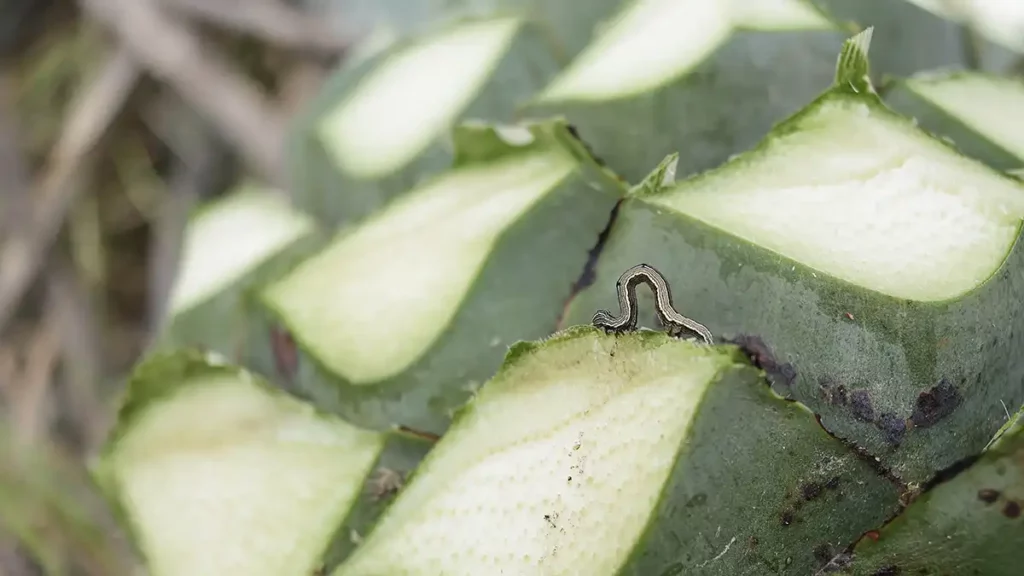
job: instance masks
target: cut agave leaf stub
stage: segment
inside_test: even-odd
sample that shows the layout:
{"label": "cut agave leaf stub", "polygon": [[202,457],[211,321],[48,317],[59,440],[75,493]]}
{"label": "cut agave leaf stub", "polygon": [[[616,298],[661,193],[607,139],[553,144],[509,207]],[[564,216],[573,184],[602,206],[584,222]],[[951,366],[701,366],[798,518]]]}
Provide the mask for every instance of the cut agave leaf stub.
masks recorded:
{"label": "cut agave leaf stub", "polygon": [[[793,370],[775,381],[778,390],[812,407],[829,430],[871,451],[906,482],[924,482],[934,473],[980,450],[1002,422],[1001,400],[1018,406],[1024,395],[1013,374],[1024,368],[1024,358],[1012,351],[1023,345],[1024,247],[1018,242],[1024,213],[1024,185],[961,154],[887,108],[874,95],[837,86],[779,126],[754,149],[713,170],[669,186],[657,187],[654,174],[621,205],[596,268],[596,282],[572,301],[566,323],[585,323],[594,310],[614,305],[614,292],[607,287],[622,270],[638,262],[648,262],[666,275],[678,306],[722,336],[757,335],[774,351],[773,365],[790,364]],[[641,324],[656,327],[646,311]]]}
{"label": "cut agave leaf stub", "polygon": [[191,217],[185,230],[182,249],[158,344],[159,348],[197,347],[233,356],[243,340],[246,323],[245,296],[253,287],[282,273],[297,256],[308,251],[320,241],[315,222],[310,216],[292,208],[284,194],[249,183],[243,183],[227,194],[204,205]]}
{"label": "cut agave leaf stub", "polygon": [[601,28],[595,40],[526,106],[526,113],[540,117],[555,114],[565,115],[599,156],[630,182],[637,182],[667,154],[679,152],[681,175],[713,167],[757,141],[778,119],[797,110],[794,104],[809,100],[833,81],[836,56],[844,37],[836,25],[817,10],[801,0],[777,0],[753,2],[709,2],[702,0],[638,0],[622,3],[622,11]]}
{"label": "cut agave leaf stub", "polygon": [[[395,55],[364,77],[352,93],[320,121],[319,134],[327,150],[343,170],[359,178],[378,178],[404,166],[449,126],[483,84],[509,45],[520,22],[510,18],[463,25]],[[459,74],[448,81],[439,81],[435,74],[444,69],[458,70]]]}
{"label": "cut agave leaf stub", "polygon": [[[424,354],[452,320],[502,232],[571,173],[575,165],[568,155],[541,152],[529,157],[515,157],[502,164],[465,169],[439,179],[390,206],[383,214],[340,238],[268,291],[267,300],[275,303],[310,350],[331,369],[355,385],[374,384],[404,371]],[[349,303],[338,307],[324,307],[325,302]],[[395,326],[401,326],[401,337],[395,337]]]}
{"label": "cut agave leaf stub", "polygon": [[248,185],[207,206],[189,221],[184,238],[181,261],[172,293],[169,314],[173,316],[188,310],[229,286],[269,258],[311,231],[314,223],[309,217],[291,209],[284,195],[273,190],[264,190]]}
{"label": "cut agave leaf stub", "polygon": [[951,140],[959,150],[996,168],[1004,170],[1018,169],[1024,165],[1024,83],[1019,79],[965,71],[937,71],[920,74],[893,82],[886,92],[886,101],[893,108],[918,120],[921,127]]}
{"label": "cut agave leaf stub", "polygon": [[412,35],[362,60],[343,64],[296,126],[292,139],[291,156],[299,206],[328,224],[352,223],[367,217],[407,190],[448,167],[451,161],[450,131],[459,121],[476,117],[499,121],[512,120],[517,106],[552,77],[558,66],[536,24],[515,16],[461,19]]}
{"label": "cut agave leaf stub", "polygon": [[[539,343],[522,343],[513,347],[499,372],[463,410],[357,550],[334,572],[334,576],[514,573],[544,575],[581,574],[658,574],[674,570],[733,575],[752,562],[789,555],[790,569],[810,574],[817,562],[811,550],[795,555],[783,547],[789,539],[807,537],[839,545],[893,512],[897,506],[896,489],[819,428],[809,411],[774,395],[737,350],[702,346],[650,331],[611,336],[592,327],[576,327]],[[827,520],[836,514],[845,519],[842,526]]]}
{"label": "cut agave leaf stub", "polygon": [[285,395],[240,369],[209,362],[199,354],[183,353],[153,357],[141,364],[132,380],[117,426],[96,469],[102,485],[118,504],[153,575],[208,574],[243,574],[275,576],[286,573],[313,573],[334,534],[361,493],[365,480],[385,443],[382,434],[361,430]]}
{"label": "cut agave leaf stub", "polygon": [[[607,219],[607,214],[625,191],[621,183],[599,168],[560,120],[519,126],[465,125],[454,133],[456,167],[415,188],[360,224],[343,230],[324,248],[265,289],[261,298],[275,320],[283,325],[316,366],[326,385],[304,383],[308,392],[368,426],[388,426],[396,422],[440,432],[438,416],[462,403],[472,380],[478,384],[492,374],[510,342],[551,333],[577,276]],[[395,402],[406,404],[401,420],[386,413]],[[545,254],[544,263],[521,258],[526,253]],[[438,397],[441,385],[453,388]],[[410,411],[422,413],[409,421]]]}

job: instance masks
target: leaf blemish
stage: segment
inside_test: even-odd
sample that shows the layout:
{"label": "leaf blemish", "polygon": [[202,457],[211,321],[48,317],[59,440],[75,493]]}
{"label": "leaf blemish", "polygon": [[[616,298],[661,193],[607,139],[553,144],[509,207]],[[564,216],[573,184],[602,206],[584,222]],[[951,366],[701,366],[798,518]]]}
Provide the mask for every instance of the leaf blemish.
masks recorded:
{"label": "leaf blemish", "polygon": [[868,391],[864,389],[858,389],[850,392],[850,406],[853,416],[858,420],[865,422],[874,422],[875,418],[875,411]]}
{"label": "leaf blemish", "polygon": [[978,499],[988,504],[992,504],[996,502],[1001,495],[999,491],[992,489],[981,489],[978,493]]}
{"label": "leaf blemish", "polygon": [[797,371],[791,363],[780,363],[773,352],[759,335],[738,334],[733,339],[724,341],[736,345],[750,360],[754,366],[764,371],[771,386],[779,393],[788,396],[790,390],[797,377]]}
{"label": "leaf blemish", "polygon": [[962,402],[962,397],[958,390],[946,379],[942,378],[936,385],[918,395],[915,408],[910,418],[915,427],[928,427],[935,424],[952,413]]}
{"label": "leaf blemish", "polygon": [[1006,503],[1003,508],[1003,514],[1008,518],[1015,519],[1020,517],[1021,511],[1021,506],[1018,502],[1010,500]]}

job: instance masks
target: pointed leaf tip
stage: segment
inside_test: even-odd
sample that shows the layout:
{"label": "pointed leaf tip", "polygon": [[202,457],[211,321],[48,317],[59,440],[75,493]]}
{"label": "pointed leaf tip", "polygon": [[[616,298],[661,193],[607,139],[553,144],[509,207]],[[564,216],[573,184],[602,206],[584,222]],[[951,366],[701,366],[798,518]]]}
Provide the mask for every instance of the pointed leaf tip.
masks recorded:
{"label": "pointed leaf tip", "polygon": [[835,77],[835,84],[837,88],[851,91],[855,93],[874,92],[869,76],[869,65],[868,54],[874,27],[869,27],[845,41],[837,61]]}

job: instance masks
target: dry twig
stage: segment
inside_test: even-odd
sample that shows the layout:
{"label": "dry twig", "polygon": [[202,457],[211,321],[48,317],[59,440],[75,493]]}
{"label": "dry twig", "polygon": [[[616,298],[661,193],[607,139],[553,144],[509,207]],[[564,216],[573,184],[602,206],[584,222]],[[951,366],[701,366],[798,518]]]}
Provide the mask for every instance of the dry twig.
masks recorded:
{"label": "dry twig", "polygon": [[103,373],[101,342],[101,336],[90,292],[75,272],[72,263],[62,256],[53,258],[47,272],[48,288],[47,311],[56,315],[60,324],[61,375],[62,407],[76,427],[80,441],[86,453],[97,447],[108,426],[107,411],[101,402],[98,384]]}
{"label": "dry twig", "polygon": [[0,331],[5,326],[38,272],[46,254],[61,229],[67,212],[83,186],[76,176],[94,145],[105,133],[139,78],[139,70],[130,56],[122,49],[112,54],[93,81],[81,93],[72,106],[60,137],[51,154],[42,179],[34,188],[31,216],[23,227],[12,231],[0,248]]}
{"label": "dry twig", "polygon": [[164,81],[219,130],[227,142],[231,143],[256,173],[276,185],[283,185],[283,148],[285,140],[285,121],[281,114],[264,96],[258,86],[238,71],[221,55],[202,43],[192,30],[179,20],[164,13],[154,0],[81,0],[89,14],[109,27],[125,48],[157,78]]}
{"label": "dry twig", "polygon": [[50,419],[53,406],[50,392],[54,370],[59,358],[62,321],[60,314],[51,307],[47,307],[45,315],[36,327],[24,348],[24,362],[20,373],[15,374],[11,387],[8,391],[13,434],[17,443],[22,446],[31,446],[48,436]]}
{"label": "dry twig", "polygon": [[279,47],[335,55],[341,54],[349,44],[347,39],[327,25],[325,20],[308,15],[278,0],[163,0],[166,5],[184,15],[207,21],[224,28],[252,35]]}
{"label": "dry twig", "polygon": [[166,94],[145,111],[144,117],[149,127],[173,152],[178,161],[169,176],[168,189],[156,219],[151,223],[152,237],[148,265],[148,323],[149,339],[154,338],[160,332],[178,267],[184,232],[190,212],[195,204],[227,184],[226,179],[233,176],[226,149],[204,121],[172,94]]}
{"label": "dry twig", "polygon": [[21,230],[30,214],[30,177],[19,142],[20,125],[15,104],[15,90],[12,72],[5,67],[0,72],[0,172],[4,177],[4,184],[0,198],[0,237],[14,230]]}

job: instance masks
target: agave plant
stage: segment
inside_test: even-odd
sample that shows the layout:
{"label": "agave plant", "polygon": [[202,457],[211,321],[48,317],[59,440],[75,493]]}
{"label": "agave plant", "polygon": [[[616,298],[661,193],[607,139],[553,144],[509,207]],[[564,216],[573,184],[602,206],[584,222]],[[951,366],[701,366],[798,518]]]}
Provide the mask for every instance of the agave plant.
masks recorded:
{"label": "agave plant", "polygon": [[[163,340],[133,373],[119,420],[94,471],[155,576],[204,574],[379,576],[383,575],[1018,574],[1024,546],[1024,247],[1024,183],[1011,174],[1024,163],[1024,142],[1010,122],[1024,115],[1024,84],[984,72],[923,73],[887,80],[883,99],[869,69],[870,26],[852,36],[819,7],[797,0],[759,3],[634,2],[617,13],[614,3],[473,3],[474,14],[442,10],[413,25],[392,1],[379,8],[399,39],[345,63],[293,130],[294,203],[252,182],[193,217]],[[879,18],[922,26],[947,23],[907,3]],[[872,53],[884,72],[897,70],[905,60]],[[703,340],[687,338],[688,328],[711,331]]]}

